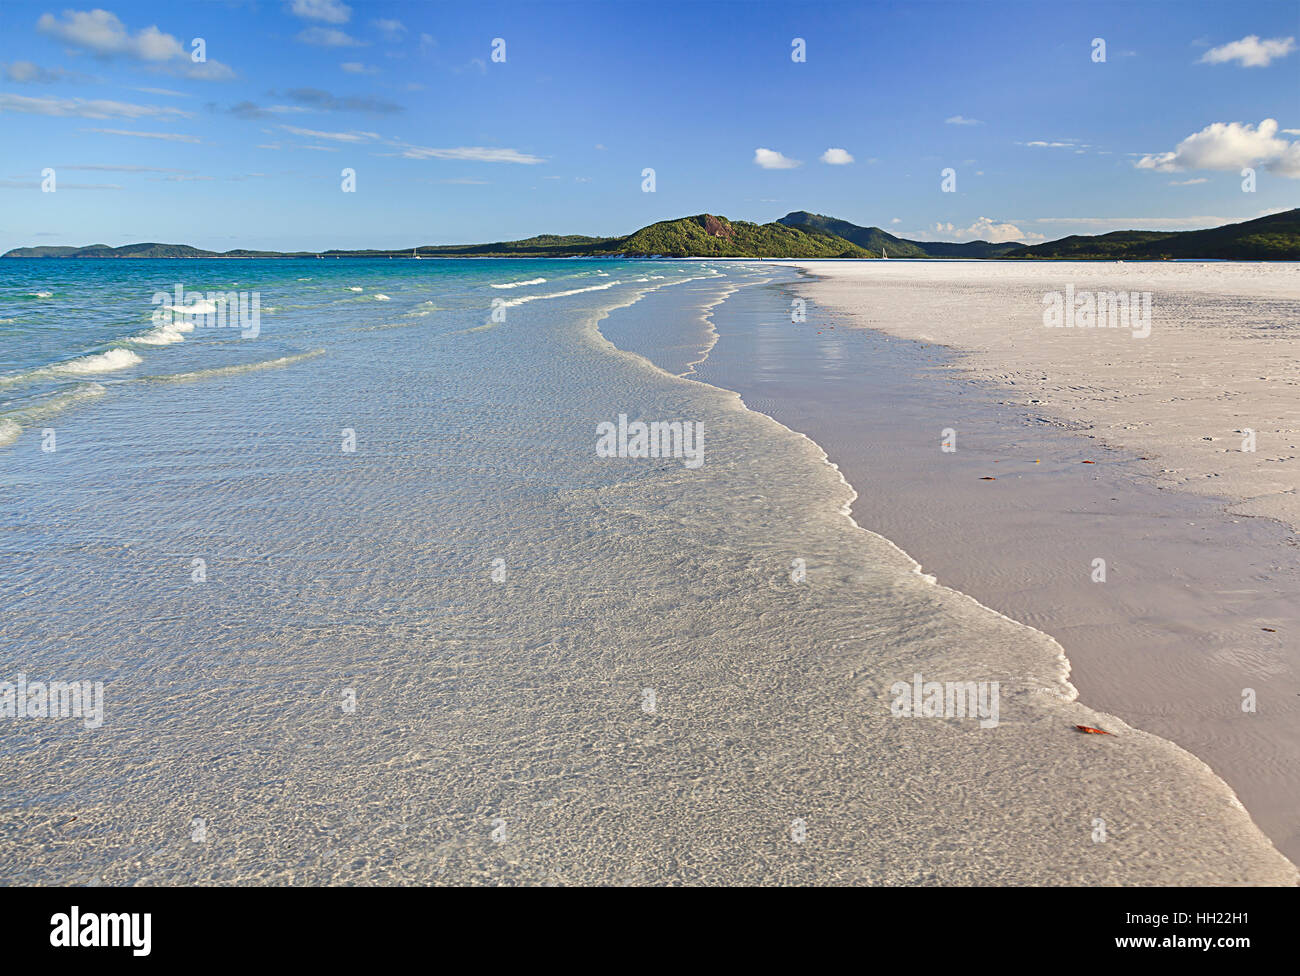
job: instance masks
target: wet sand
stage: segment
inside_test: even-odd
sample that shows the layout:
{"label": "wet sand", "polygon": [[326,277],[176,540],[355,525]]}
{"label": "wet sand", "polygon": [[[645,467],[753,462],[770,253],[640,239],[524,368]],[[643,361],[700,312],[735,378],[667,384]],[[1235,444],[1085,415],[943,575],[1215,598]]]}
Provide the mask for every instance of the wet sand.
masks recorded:
{"label": "wet sand", "polygon": [[[1297,680],[1300,574],[1295,535],[1274,519],[1244,517],[1241,499],[1180,490],[1140,450],[1109,444],[1111,428],[1089,424],[1086,400],[1028,406],[942,347],[884,335],[885,307],[896,307],[908,265],[898,263],[885,299],[867,285],[806,279],[792,288],[747,289],[711,313],[718,340],[692,376],[740,393],[748,405],[813,438],[859,493],[851,508],[856,522],[896,543],[943,583],[1056,638],[1066,651],[1081,701],[1175,742],[1201,758],[1232,787],[1265,833],[1294,861],[1300,857],[1300,684]],[[909,265],[927,280],[926,304],[970,307],[970,290],[942,291],[928,266]],[[809,300],[808,320],[798,325],[788,321],[791,293]],[[1290,502],[1284,495],[1259,495],[1253,507],[1279,510]],[[1166,417],[1154,435],[1169,443],[1183,438]],[[945,428],[956,430],[956,451],[940,451]],[[1178,399],[1171,377],[1161,375],[1154,387]],[[1105,560],[1105,582],[1094,581],[1097,558]],[[1249,688],[1256,695],[1256,711],[1242,710]],[[1009,363],[1007,376],[1024,370],[1023,363]],[[1129,398],[1156,395],[1128,387]],[[991,321],[995,307],[976,313]]]}

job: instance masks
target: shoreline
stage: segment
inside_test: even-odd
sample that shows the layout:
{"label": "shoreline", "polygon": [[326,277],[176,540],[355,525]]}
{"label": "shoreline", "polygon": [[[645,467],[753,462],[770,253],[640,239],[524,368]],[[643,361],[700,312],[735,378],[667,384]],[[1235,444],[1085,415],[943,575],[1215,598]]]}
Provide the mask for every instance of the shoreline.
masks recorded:
{"label": "shoreline", "polygon": [[[1033,418],[999,397],[1000,389],[952,367],[957,354],[893,337],[844,311],[820,305],[819,282],[802,279],[789,289],[809,298],[809,322],[745,336],[722,305],[712,321],[719,334],[710,357],[691,376],[738,392],[751,407],[817,442],[857,494],[851,506],[856,523],[892,541],[938,579],[995,611],[1047,633],[1063,646],[1082,702],[1176,743],[1204,762],[1231,787],[1276,848],[1294,861],[1300,851],[1300,829],[1294,809],[1297,706],[1284,695],[1294,680],[1299,616],[1290,597],[1300,585],[1286,528],[1271,519],[1234,518],[1222,512],[1232,501],[1155,485],[1134,451],[1101,447],[1072,430]],[[1111,583],[1099,586],[1088,577],[1095,551],[1107,553]],[[941,430],[950,424],[960,430],[958,452],[944,456],[937,448]],[[875,365],[864,374],[827,375],[837,361]],[[1239,710],[1245,687],[1254,687],[1262,704],[1252,715]],[[873,394],[856,397],[854,379],[866,381]]]}
{"label": "shoreline", "polygon": [[[1200,799],[1218,795],[1223,818],[1218,830],[1226,834],[1239,814],[1249,823],[1252,833],[1295,872],[1295,865],[1284,857],[1275,836],[1264,831],[1219,770],[1209,765],[1203,755],[1171,737],[1129,721],[1090,698],[1061,642],[1044,626],[1007,612],[949,578],[935,574],[936,566],[921,561],[913,549],[899,542],[900,537],[863,517],[864,506],[873,496],[859,489],[867,480],[852,481],[843,459],[776,407],[759,397],[730,370],[719,376],[714,368],[737,356],[736,338],[753,339],[758,331],[767,332],[757,344],[763,347],[785,325],[769,332],[773,310],[786,304],[770,301],[773,296],[754,302],[745,299],[767,289],[787,294],[792,282],[767,280],[732,292],[724,303],[711,299],[696,306],[699,325],[690,340],[707,355],[683,354],[683,335],[666,344],[659,330],[647,335],[626,327],[617,328],[616,345],[646,357],[667,373],[735,394],[744,410],[767,418],[811,448],[845,490],[846,497],[838,511],[855,531],[886,545],[919,578],[1017,631],[1032,635],[1045,643],[1054,656],[1030,666],[1037,673],[1044,665],[1057,668],[1056,679],[1066,691],[1063,701],[1090,714],[1092,723],[1106,727],[1122,737],[1149,744],[1192,781],[1200,782],[1202,774],[1216,785]],[[786,367],[792,360],[789,346],[771,346],[764,355],[749,356],[743,368],[755,373],[777,361]],[[1081,794],[1097,799],[1108,794],[1126,775],[1122,764],[1114,769],[1115,781],[1107,787],[1091,771],[1079,782]],[[816,400],[807,385],[800,386],[798,401],[808,404]],[[1236,884],[1244,881],[1230,872],[1209,883]],[[900,363],[892,361],[881,368],[881,375],[895,375]],[[1250,848],[1240,837],[1238,850]],[[1294,884],[1278,879],[1264,884]],[[1169,879],[1161,884],[1180,883]]]}
{"label": "shoreline", "polygon": [[[98,883],[377,883],[435,877],[442,883],[1015,885],[1210,884],[1295,885],[1299,876],[1210,767],[1182,748],[1079,701],[1059,642],[937,579],[896,543],[859,522],[862,499],[820,446],[724,388],[680,376],[714,340],[701,308],[748,281],[717,309],[719,340],[700,365],[708,372],[732,356],[732,312],[772,319],[794,272],[710,274],[689,264],[587,294],[550,282],[494,329],[474,331],[498,275],[449,286],[417,334],[371,329],[425,307],[425,287],[394,288],[385,268],[310,284],[332,314],[312,304],[279,320],[285,342],[328,350],[302,367],[198,384],[122,384],[102,406],[78,414],[57,454],[14,453],[14,501],[5,518],[20,557],[6,639],[21,647],[26,674],[84,674],[106,681],[111,734],[88,734],[67,722],[30,724],[5,737],[13,803],[0,812],[0,839],[39,852],[10,871],[31,884],[71,877]],[[595,424],[617,414],[689,418],[708,427],[706,465],[601,458],[591,445]],[[897,714],[891,689],[921,672],[933,680],[996,684],[998,696],[964,714]],[[390,307],[339,300],[340,284],[381,287],[395,296]],[[215,825],[209,846],[196,851],[188,832],[195,816]],[[103,486],[165,481],[168,491],[114,492]],[[1078,735],[1079,722],[1112,730],[1115,738]],[[203,346],[178,344],[171,355],[207,358]],[[95,490],[95,522],[81,518],[87,490]],[[207,580],[192,577],[194,554],[207,560]],[[507,823],[508,847],[489,836]]]}

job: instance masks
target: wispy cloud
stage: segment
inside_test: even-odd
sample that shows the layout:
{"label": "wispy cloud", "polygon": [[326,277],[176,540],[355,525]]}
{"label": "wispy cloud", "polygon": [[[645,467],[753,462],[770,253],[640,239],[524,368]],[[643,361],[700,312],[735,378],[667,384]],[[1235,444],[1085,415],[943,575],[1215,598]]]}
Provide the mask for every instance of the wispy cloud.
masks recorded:
{"label": "wispy cloud", "polygon": [[765,169],[793,169],[803,164],[799,161],[786,157],[779,152],[765,148],[757,148],[754,153],[753,164]]}
{"label": "wispy cloud", "polygon": [[243,101],[232,106],[226,110],[229,114],[248,119],[273,117],[288,114],[300,114],[309,113],[311,109],[301,106],[279,105],[263,106],[247,101]]}
{"label": "wispy cloud", "polygon": [[342,31],[333,28],[311,27],[300,32],[296,37],[299,42],[310,45],[329,48],[366,46],[367,42],[362,41]]}
{"label": "wispy cloud", "polygon": [[287,97],[298,103],[320,111],[335,111],[354,112],[375,115],[387,115],[403,112],[404,108],[398,104],[371,96],[337,96],[327,91],[314,88],[298,88],[287,91]]}
{"label": "wispy cloud", "polygon": [[955,115],[945,119],[945,124],[965,126],[981,125],[985,123],[980,120],[972,118],[967,118],[961,115]]}
{"label": "wispy cloud", "polygon": [[202,141],[199,137],[187,134],[173,133],[156,133],[106,128],[91,128],[84,131],[123,136],[193,144],[197,144]]}
{"label": "wispy cloud", "polygon": [[395,43],[403,39],[407,29],[401,21],[394,19],[379,18],[371,21],[372,26],[380,33],[384,40]]}
{"label": "wispy cloud", "polygon": [[347,23],[351,15],[351,8],[339,0],[291,0],[290,10],[294,15],[304,19],[316,20],[333,24]]}
{"label": "wispy cloud", "polygon": [[1162,229],[1196,229],[1217,226],[1246,219],[1239,217],[1205,216],[1189,216],[1185,217],[1148,217],[1126,218],[1090,217],[1051,218],[1037,218],[1035,222],[1042,224],[1069,224],[1103,230]]}
{"label": "wispy cloud", "polygon": [[[123,190],[123,186],[115,184],[83,184],[60,182],[58,186],[59,191],[68,190]],[[0,180],[0,188],[9,189],[40,189],[42,185],[40,181]]]}
{"label": "wispy cloud", "polygon": [[1241,39],[1206,51],[1199,60],[1200,63],[1219,64],[1235,61],[1242,67],[1266,67],[1275,60],[1286,56],[1296,49],[1295,37],[1276,38],[1263,40],[1257,35],[1249,35]]}
{"label": "wispy cloud", "polygon": [[192,113],[169,107],[150,106],[107,100],[90,100],[79,98],[63,98],[52,96],[26,96],[0,93],[0,112],[8,111],[56,117],[78,117],[94,119],[125,118],[132,119],[153,118],[162,120],[191,117]]}
{"label": "wispy cloud", "polygon": [[183,169],[125,165],[87,164],[66,165],[55,166],[55,170],[92,171],[137,173],[178,174],[189,174],[195,171]]}
{"label": "wispy cloud", "polygon": [[6,80],[19,83],[36,83],[47,84],[81,77],[60,68],[45,68],[29,61],[17,61],[0,65]]}
{"label": "wispy cloud", "polygon": [[530,154],[521,152],[512,148],[474,147],[432,148],[399,143],[400,149],[395,155],[410,159],[444,159],[482,162],[532,165],[544,163],[546,159]]}
{"label": "wispy cloud", "polygon": [[305,138],[322,139],[350,143],[360,143],[377,140],[381,137],[377,133],[361,131],[332,132],[307,129],[289,125],[280,125],[280,129]]}
{"label": "wispy cloud", "polygon": [[1076,140],[1033,140],[1035,141],[1019,142],[1015,144],[1029,147],[1042,148],[1063,148],[1077,150],[1089,148],[1088,144],[1082,143]]}
{"label": "wispy cloud", "polygon": [[363,75],[373,75],[378,73],[379,69],[360,62],[343,62],[340,66],[343,71],[350,74]]}

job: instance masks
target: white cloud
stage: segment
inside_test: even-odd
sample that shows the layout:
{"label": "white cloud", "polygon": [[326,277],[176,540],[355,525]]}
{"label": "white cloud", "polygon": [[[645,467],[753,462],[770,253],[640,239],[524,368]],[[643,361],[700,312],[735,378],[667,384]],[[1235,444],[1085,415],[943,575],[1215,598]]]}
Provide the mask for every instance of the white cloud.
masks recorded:
{"label": "white cloud", "polygon": [[383,36],[385,40],[392,42],[400,41],[407,30],[404,24],[398,20],[381,18],[372,20],[372,24]]}
{"label": "white cloud", "polygon": [[841,148],[829,148],[820,156],[820,161],[827,164],[834,165],[846,165],[854,162],[854,157],[845,150]]}
{"label": "white cloud", "polygon": [[996,221],[986,217],[980,217],[967,228],[959,228],[951,223],[936,223],[933,227],[934,233],[950,235],[956,239],[969,238],[973,240],[982,240],[992,243],[1023,242],[1044,239],[1044,235],[1022,230],[1013,223]]}
{"label": "white cloud", "polygon": [[365,42],[359,40],[340,30],[313,26],[300,32],[296,37],[299,42],[310,45],[322,47],[338,47],[365,46]]}
{"label": "white cloud", "polygon": [[333,132],[313,130],[287,125],[280,125],[279,128],[292,134],[307,138],[322,139],[351,143],[358,143],[376,140],[380,138],[377,133],[361,131]]}
{"label": "white cloud", "polygon": [[223,80],[234,77],[235,73],[226,65],[216,60],[198,63],[192,61],[189,52],[176,37],[163,32],[156,26],[150,26],[132,33],[114,13],[101,9],[89,11],[64,10],[62,21],[49,13],[42,14],[37,23],[36,31],[103,58],[122,56],[155,66],[161,70],[202,80]]}
{"label": "white cloud", "polygon": [[107,100],[90,100],[79,98],[62,98],[51,96],[24,96],[0,93],[0,112],[9,111],[56,117],[76,117],[96,119],[123,118],[133,119],[142,118],[172,119],[190,117],[192,113],[169,107],[148,106]]}
{"label": "white cloud", "polygon": [[341,69],[349,74],[368,75],[378,74],[379,69],[368,66],[360,62],[345,62],[340,65]]}
{"label": "white cloud", "polygon": [[87,131],[99,133],[167,141],[195,144],[202,142],[198,137],[186,134],[172,133],[155,133],[104,128],[92,128]]}
{"label": "white cloud", "polygon": [[351,15],[351,8],[339,0],[291,0],[290,8],[292,13],[300,18],[320,21],[333,24],[341,24],[347,22]]}
{"label": "white cloud", "polygon": [[785,157],[779,152],[764,148],[756,148],[753,163],[765,169],[790,169],[800,166],[802,162]]}
{"label": "white cloud", "polygon": [[1177,181],[1170,181],[1169,185],[1174,186],[1197,185],[1209,182],[1207,178],[1192,178],[1187,180]]}
{"label": "white cloud", "polygon": [[1270,171],[1285,177],[1300,178],[1300,145],[1277,137],[1278,123],[1272,119],[1265,119],[1256,127],[1247,123],[1214,123],[1182,140],[1172,152],[1143,155],[1134,165],[1138,168],[1170,173],[1191,170],[1232,170],[1261,165]]}
{"label": "white cloud", "polygon": [[41,67],[30,61],[17,61],[2,65],[6,79],[10,81],[22,83],[32,82],[47,83],[56,82],[68,76],[67,72],[60,68],[48,69]]}
{"label": "white cloud", "polygon": [[1200,59],[1201,63],[1219,64],[1234,61],[1238,62],[1242,67],[1266,67],[1274,60],[1284,57],[1295,50],[1295,37],[1290,37],[1261,40],[1258,35],[1249,35],[1241,39],[1209,50]]}
{"label": "white cloud", "polygon": [[892,218],[890,222],[892,226],[902,222],[900,218]]}
{"label": "white cloud", "polygon": [[981,120],[970,118],[966,118],[960,115],[956,115],[945,119],[945,124],[968,126],[985,124]]}
{"label": "white cloud", "polygon": [[404,145],[398,155],[405,158],[416,159],[448,159],[500,163],[512,163],[530,165],[544,163],[546,159],[510,148],[470,147],[434,148]]}
{"label": "white cloud", "polygon": [[100,9],[89,11],[65,10],[61,21],[50,13],[43,14],[37,21],[37,31],[56,38],[72,46],[105,56],[121,54],[140,60],[162,62],[184,55],[184,49],[176,38],[162,32],[154,25],[131,34],[116,14]]}

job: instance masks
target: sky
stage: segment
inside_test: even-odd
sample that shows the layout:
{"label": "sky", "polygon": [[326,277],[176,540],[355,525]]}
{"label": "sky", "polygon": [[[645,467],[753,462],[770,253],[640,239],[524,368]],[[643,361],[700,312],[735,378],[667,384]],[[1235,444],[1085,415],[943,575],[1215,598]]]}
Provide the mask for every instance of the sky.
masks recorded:
{"label": "sky", "polygon": [[654,222],[702,212],[762,223],[804,209],[922,240],[1041,240],[1121,229],[1190,229],[1243,220],[1297,206],[1300,171],[1300,2],[1211,2],[763,2],[386,2],[382,0],[114,0],[0,0],[0,249],[45,244],[189,243],[199,247],[313,250],[513,240],[539,233],[622,235]]}

